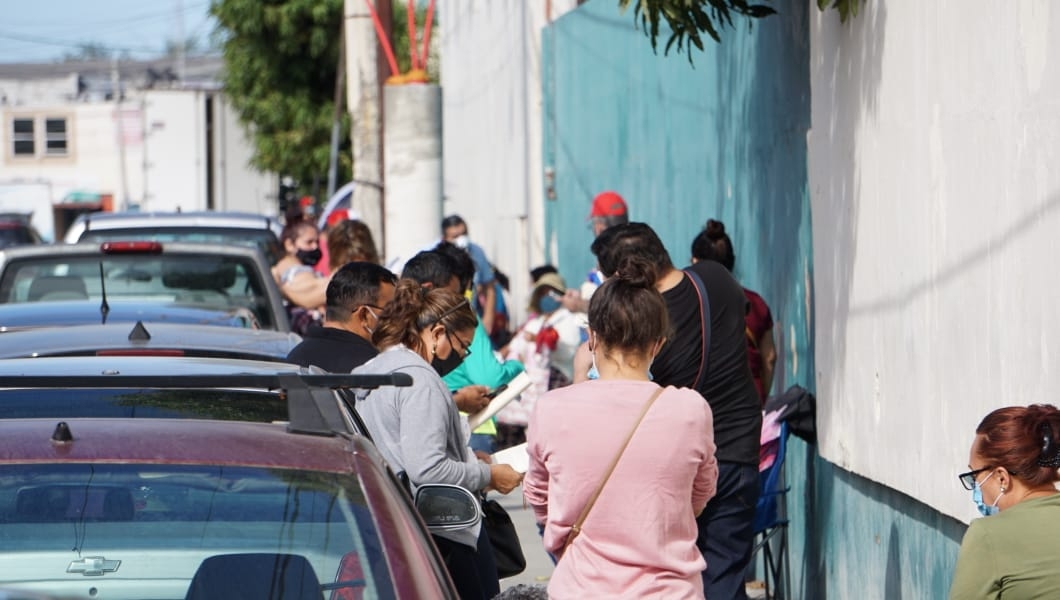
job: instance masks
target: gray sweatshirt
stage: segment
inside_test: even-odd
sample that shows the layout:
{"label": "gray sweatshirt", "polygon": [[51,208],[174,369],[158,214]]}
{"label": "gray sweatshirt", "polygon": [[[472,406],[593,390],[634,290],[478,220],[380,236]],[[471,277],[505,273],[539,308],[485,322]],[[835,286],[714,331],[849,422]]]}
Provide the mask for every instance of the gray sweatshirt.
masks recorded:
{"label": "gray sweatshirt", "polygon": [[[411,387],[383,387],[373,390],[358,390],[356,406],[380,452],[395,472],[405,471],[414,487],[427,483],[444,483],[458,485],[476,493],[490,483],[490,466],[474,459],[467,446],[457,408],[447,387],[432,366],[416,353],[403,346],[394,346],[352,371],[356,374],[408,373],[414,379]],[[437,534],[445,538],[476,547],[478,527],[471,530]]]}

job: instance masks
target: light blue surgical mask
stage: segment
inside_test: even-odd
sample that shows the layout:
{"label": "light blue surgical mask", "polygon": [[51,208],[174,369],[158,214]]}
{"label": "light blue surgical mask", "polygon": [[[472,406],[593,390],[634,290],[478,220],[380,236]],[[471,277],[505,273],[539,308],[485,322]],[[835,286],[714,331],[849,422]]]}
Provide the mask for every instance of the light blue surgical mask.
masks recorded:
{"label": "light blue surgical mask", "polygon": [[597,368],[595,358],[595,353],[592,356],[592,365],[588,371],[587,376],[589,380],[594,380],[599,379],[599,372]]}
{"label": "light blue surgical mask", "polygon": [[550,314],[561,307],[561,299],[554,294],[549,293],[542,296],[538,302],[538,307],[541,314]]}
{"label": "light blue surgical mask", "polygon": [[992,505],[985,504],[983,498],[981,485],[993,476],[994,471],[980,482],[976,482],[972,492],[972,500],[976,505],[979,512],[984,516],[991,516],[999,513],[998,503],[1000,499],[1004,494],[1003,489],[997,497]]}

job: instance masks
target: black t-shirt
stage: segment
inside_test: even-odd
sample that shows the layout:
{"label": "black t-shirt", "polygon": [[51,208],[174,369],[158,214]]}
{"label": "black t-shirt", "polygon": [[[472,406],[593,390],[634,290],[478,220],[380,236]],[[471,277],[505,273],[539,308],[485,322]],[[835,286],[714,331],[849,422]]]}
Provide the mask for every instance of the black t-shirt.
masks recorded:
{"label": "black t-shirt", "polygon": [[313,325],[306,331],[303,341],[293,348],[287,357],[287,362],[305,366],[314,365],[333,373],[349,373],[354,368],[363,364],[378,354],[377,349],[367,340],[351,332],[336,328]]}
{"label": "black t-shirt", "polygon": [[[721,461],[751,464],[758,464],[762,418],[761,405],[748,363],[745,333],[746,298],[740,285],[721,264],[711,261],[701,261],[689,267],[700,276],[708,293],[710,306],[711,336],[706,380],[698,390],[707,400],[712,410],[717,459]],[[699,297],[690,278],[686,274],[679,284],[663,293],[671,323],[671,334],[652,365],[651,372],[656,384],[694,387],[701,362],[703,340]]]}

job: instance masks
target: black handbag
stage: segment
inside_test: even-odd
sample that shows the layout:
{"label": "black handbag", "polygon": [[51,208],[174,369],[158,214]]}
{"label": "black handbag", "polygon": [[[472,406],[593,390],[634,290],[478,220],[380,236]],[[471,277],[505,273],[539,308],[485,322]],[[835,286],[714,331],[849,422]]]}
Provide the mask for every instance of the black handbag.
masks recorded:
{"label": "black handbag", "polygon": [[493,551],[499,578],[505,578],[520,574],[525,570],[527,564],[515,526],[507,512],[499,502],[491,499],[484,499],[482,503],[483,517],[483,524]]}

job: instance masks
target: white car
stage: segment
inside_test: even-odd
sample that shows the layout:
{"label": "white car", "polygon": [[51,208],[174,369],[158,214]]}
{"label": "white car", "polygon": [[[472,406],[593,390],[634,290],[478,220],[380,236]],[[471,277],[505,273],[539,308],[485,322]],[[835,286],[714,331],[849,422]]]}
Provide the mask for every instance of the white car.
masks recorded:
{"label": "white car", "polygon": [[283,226],[276,218],[248,213],[203,211],[199,212],[146,212],[128,211],[123,212],[99,212],[80,215],[66,232],[64,239],[65,243],[117,241],[196,242],[222,244],[240,244],[259,248],[271,264],[275,264],[285,253],[279,241]]}

